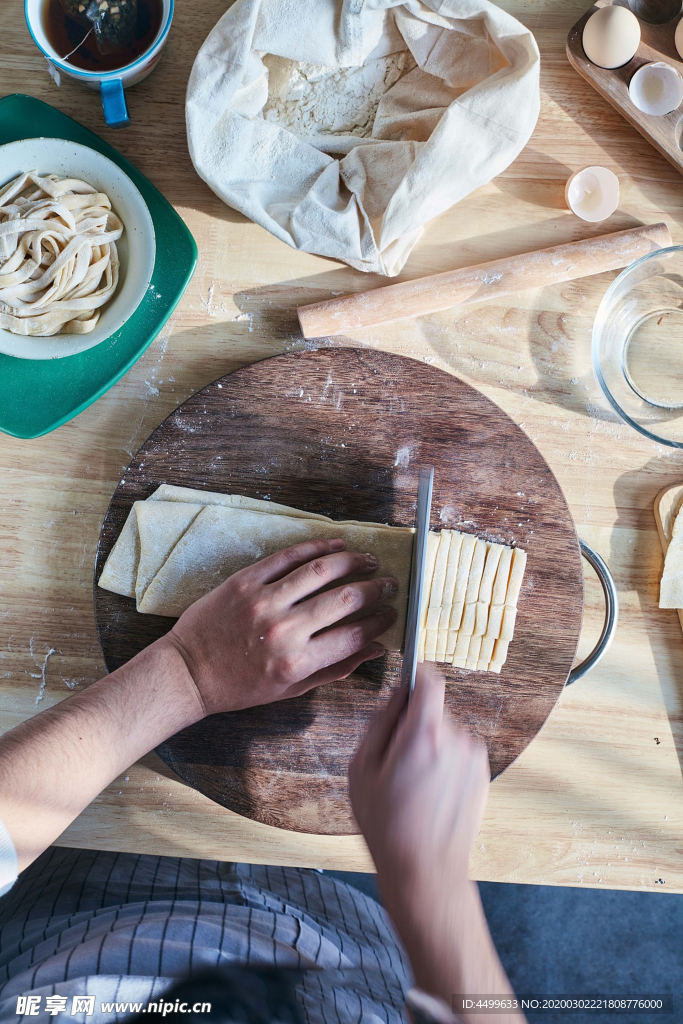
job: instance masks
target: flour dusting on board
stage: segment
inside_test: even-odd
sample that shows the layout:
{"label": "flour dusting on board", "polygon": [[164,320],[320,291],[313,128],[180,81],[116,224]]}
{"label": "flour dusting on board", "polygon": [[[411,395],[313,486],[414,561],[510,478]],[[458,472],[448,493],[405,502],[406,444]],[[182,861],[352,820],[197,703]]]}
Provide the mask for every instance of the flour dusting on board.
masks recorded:
{"label": "flour dusting on board", "polygon": [[397,450],[393,466],[396,467],[406,468],[409,466],[412,452],[412,446],[404,446]]}

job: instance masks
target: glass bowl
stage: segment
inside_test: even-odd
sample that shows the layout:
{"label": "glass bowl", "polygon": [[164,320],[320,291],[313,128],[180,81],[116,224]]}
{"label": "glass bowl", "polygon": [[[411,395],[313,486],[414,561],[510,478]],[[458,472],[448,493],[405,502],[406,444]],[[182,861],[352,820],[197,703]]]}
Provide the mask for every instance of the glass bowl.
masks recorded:
{"label": "glass bowl", "polygon": [[617,277],[604,295],[595,318],[592,336],[593,366],[597,381],[609,402],[623,420],[645,436],[670,447],[683,448],[683,245],[658,250],[634,262]]}

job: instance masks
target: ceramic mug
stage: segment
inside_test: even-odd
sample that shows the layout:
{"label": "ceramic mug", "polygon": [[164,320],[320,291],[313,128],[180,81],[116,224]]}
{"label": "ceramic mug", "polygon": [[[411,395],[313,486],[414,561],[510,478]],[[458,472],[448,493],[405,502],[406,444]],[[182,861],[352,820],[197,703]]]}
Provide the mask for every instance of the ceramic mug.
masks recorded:
{"label": "ceramic mug", "polygon": [[168,36],[173,16],[174,0],[163,0],[163,10],[161,26],[156,37],[148,49],[134,61],[124,67],[102,73],[87,71],[76,67],[64,60],[57,54],[46,36],[42,15],[46,0],[25,0],[25,15],[28,28],[35,43],[45,56],[53,69],[91,88],[100,90],[105,121],[110,127],[117,128],[124,127],[130,123],[124,89],[136,84],[150,74],[158,61]]}

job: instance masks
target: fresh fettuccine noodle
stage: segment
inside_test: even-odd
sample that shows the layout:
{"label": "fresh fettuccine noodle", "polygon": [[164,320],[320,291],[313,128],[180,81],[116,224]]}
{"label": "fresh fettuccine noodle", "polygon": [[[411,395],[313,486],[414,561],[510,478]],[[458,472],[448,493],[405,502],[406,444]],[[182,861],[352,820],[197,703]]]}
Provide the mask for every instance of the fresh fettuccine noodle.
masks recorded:
{"label": "fresh fettuccine noodle", "polygon": [[20,175],[0,189],[0,327],[19,335],[50,336],[58,333],[87,334],[96,326],[102,307],[114,296],[119,280],[119,264],[116,243],[123,233],[123,224],[112,210],[109,197],[83,181],[30,171]]}

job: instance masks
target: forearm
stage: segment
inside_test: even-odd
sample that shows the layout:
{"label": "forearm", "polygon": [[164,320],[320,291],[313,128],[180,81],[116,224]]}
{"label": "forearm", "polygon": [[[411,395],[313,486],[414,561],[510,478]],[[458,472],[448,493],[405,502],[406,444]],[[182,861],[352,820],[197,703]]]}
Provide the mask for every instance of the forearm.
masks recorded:
{"label": "forearm", "polygon": [[[391,625],[397,612],[377,610],[376,605],[397,582],[391,577],[377,577],[330,590],[328,585],[353,574],[370,574],[378,564],[366,554],[345,551],[341,539],[322,539],[300,543],[236,573],[187,609],[167,635],[113,674],[25,723],[0,739],[0,817],[16,847],[20,871],[41,853],[112,779],[150,749],[209,713],[235,710],[299,695],[315,686],[344,678],[365,661],[380,656],[384,649],[373,641]],[[350,610],[367,612],[353,624],[328,626],[345,618]]]}
{"label": "forearm", "polygon": [[203,717],[203,707],[182,658],[173,646],[161,639],[112,674],[17,727],[0,739],[0,817],[15,843],[20,871],[34,860],[114,778],[145,753],[176,732]]}
{"label": "forearm", "polygon": [[[426,887],[409,885],[408,880],[400,893],[394,885],[393,892],[383,892],[386,905],[407,951],[418,987],[442,999],[451,1008],[453,995],[470,996],[513,996],[513,992],[492,941],[476,885],[468,881],[456,884],[449,893],[432,892]],[[489,1015],[478,1013],[470,1019],[476,1024],[515,1022],[525,1021],[521,1013]],[[467,1014],[462,1014],[465,1020],[470,1020]],[[382,892],[381,874],[379,881]]]}

